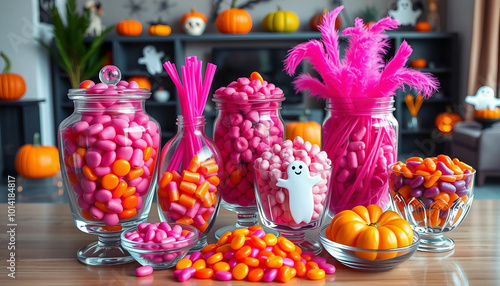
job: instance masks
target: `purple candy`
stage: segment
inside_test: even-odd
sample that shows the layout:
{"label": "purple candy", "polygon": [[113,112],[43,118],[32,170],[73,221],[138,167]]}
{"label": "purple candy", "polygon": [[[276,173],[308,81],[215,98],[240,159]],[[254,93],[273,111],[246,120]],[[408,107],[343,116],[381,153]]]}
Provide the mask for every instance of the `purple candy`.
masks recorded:
{"label": "purple candy", "polygon": [[406,164],[407,167],[411,170],[412,170],[416,167],[422,164],[420,163],[422,162],[414,161],[408,161]]}
{"label": "purple candy", "polygon": [[469,170],[467,168],[464,172],[464,179],[466,183],[466,185],[469,185],[471,182],[473,176],[470,174],[473,173]]}
{"label": "purple candy", "polygon": [[440,210],[439,218],[444,219],[446,219],[448,215],[449,211],[447,210]]}
{"label": "purple candy", "polygon": [[423,176],[419,176],[415,177],[415,178],[411,180],[409,185],[413,188],[416,188],[420,186],[425,180]]}
{"label": "purple candy", "polygon": [[440,190],[449,194],[455,193],[456,191],[456,187],[451,183],[442,181],[438,183],[438,186]]}
{"label": "purple candy", "polygon": [[458,190],[462,189],[466,187],[466,183],[465,180],[458,180],[452,183],[455,187]]}
{"label": "purple candy", "polygon": [[467,186],[466,188],[459,190],[456,191],[456,194],[461,197],[469,194],[469,189]]}
{"label": "purple candy", "polygon": [[418,197],[422,196],[422,194],[423,192],[421,188],[414,188],[416,189],[412,189],[409,194],[411,195],[409,196]]}
{"label": "purple candy", "polygon": [[453,170],[449,169],[443,162],[439,161],[436,164],[436,169],[441,171],[443,175],[454,175],[454,174]]}
{"label": "purple candy", "polygon": [[394,179],[394,190],[397,191],[403,186],[403,177],[401,176],[397,176],[394,174],[391,175],[397,177],[395,178]]}
{"label": "purple candy", "polygon": [[437,186],[433,186],[429,188],[424,190],[423,193],[423,195],[427,198],[432,198],[440,193],[440,191],[438,187]]}

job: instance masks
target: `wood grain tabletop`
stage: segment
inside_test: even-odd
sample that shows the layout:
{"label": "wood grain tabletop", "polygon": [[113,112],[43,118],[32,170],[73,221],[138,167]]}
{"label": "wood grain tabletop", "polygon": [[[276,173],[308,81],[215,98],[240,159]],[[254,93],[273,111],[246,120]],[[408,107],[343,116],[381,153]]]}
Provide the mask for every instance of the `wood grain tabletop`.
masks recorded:
{"label": "wood grain tabletop", "polygon": [[[54,204],[46,203],[24,204],[18,203],[16,207],[15,247],[16,269],[15,279],[8,277],[9,242],[10,236],[7,218],[8,209],[7,204],[0,204],[0,216],[2,220],[0,236],[1,247],[0,252],[0,285],[181,285],[185,286],[196,285],[222,285],[227,286],[248,285],[249,281],[229,281],[199,280],[194,278],[182,283],[176,281],[173,277],[173,270],[156,270],[152,276],[136,278],[134,272],[139,265],[135,262],[119,266],[90,266],[80,263],[76,257],[77,249],[97,240],[97,236],[80,232],[75,226],[68,204]],[[337,267],[336,273],[318,281],[312,281],[301,278],[293,278],[288,285],[399,285],[500,285],[500,200],[475,200],[467,218],[458,228],[446,234],[456,242],[455,250],[439,254],[418,252],[408,260],[390,271],[373,273],[357,271],[341,265],[324,250],[321,254]],[[221,208],[217,221],[209,236],[209,242],[216,242],[213,233],[217,228],[236,222],[236,214]],[[153,203],[148,221],[153,222],[159,221],[156,207]],[[317,232],[310,232],[308,236],[317,237]]]}

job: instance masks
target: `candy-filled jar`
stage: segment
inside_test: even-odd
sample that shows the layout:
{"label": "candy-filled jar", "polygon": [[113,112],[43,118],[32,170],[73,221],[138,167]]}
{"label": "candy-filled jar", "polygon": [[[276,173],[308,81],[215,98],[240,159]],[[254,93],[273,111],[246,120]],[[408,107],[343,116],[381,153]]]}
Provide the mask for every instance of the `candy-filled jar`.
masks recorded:
{"label": "candy-filled jar", "polygon": [[178,133],[166,143],[161,152],[157,196],[160,219],[170,223],[174,222],[191,225],[198,229],[199,240],[192,250],[198,250],[207,244],[207,236],[214,224],[219,209],[220,199],[219,185],[221,160],[219,152],[214,143],[204,132],[205,122],[205,116],[200,116],[189,117],[177,116]]}
{"label": "candy-filled jar", "polygon": [[397,161],[397,147],[398,123],[393,114],[394,97],[380,97],[378,98],[328,98],[326,107],[327,115],[323,123],[323,143],[322,147],[332,161],[333,166],[331,188],[330,212],[332,216],[343,210],[350,209],[358,205],[364,205],[377,204],[385,210],[389,204],[388,172],[387,166]]}
{"label": "candy-filled jar", "polygon": [[112,265],[130,262],[134,259],[120,246],[120,236],[122,229],[135,226],[147,220],[154,192],[153,188],[156,182],[157,160],[158,149],[160,142],[160,128],[157,122],[145,112],[144,103],[151,93],[146,89],[139,89],[137,83],[120,81],[120,72],[116,67],[108,66],[102,69],[100,76],[102,83],[95,84],[90,81],[84,81],[79,89],[70,89],[68,95],[74,102],[74,113],[60,123],[58,141],[65,189],[76,226],[82,231],[100,236],[98,241],[79,250],[77,256],[81,262],[93,265]]}
{"label": "candy-filled jar", "polygon": [[268,82],[241,78],[227,86],[216,91],[213,100],[216,104],[218,115],[214,124],[214,139],[222,155],[221,182],[220,191],[223,200],[222,204],[225,208],[238,214],[237,224],[219,229],[216,233],[216,237],[220,237],[224,232],[256,225],[258,221],[258,212],[256,204],[254,188],[254,174],[253,163],[255,159],[272,146],[283,142],[284,126],[280,113],[281,103],[284,99],[283,91]]}

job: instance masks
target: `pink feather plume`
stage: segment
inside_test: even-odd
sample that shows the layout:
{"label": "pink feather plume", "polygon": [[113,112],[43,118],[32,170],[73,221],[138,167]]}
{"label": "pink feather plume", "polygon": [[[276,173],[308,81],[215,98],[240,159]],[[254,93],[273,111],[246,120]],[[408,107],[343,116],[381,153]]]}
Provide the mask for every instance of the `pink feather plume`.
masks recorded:
{"label": "pink feather plume", "polygon": [[430,74],[410,69],[405,67],[412,50],[407,43],[403,42],[392,59],[386,65],[384,59],[388,46],[388,37],[385,31],[396,29],[399,24],[398,20],[386,17],[367,28],[361,19],[356,19],[354,26],[344,29],[342,35],[348,38],[344,56],[341,61],[339,54],[339,35],[335,27],[335,21],[343,7],[341,6],[324,16],[322,24],[318,28],[322,35],[321,41],[313,40],[297,45],[289,51],[284,63],[284,69],[289,75],[293,75],[297,67],[303,59],[308,59],[314,69],[321,75],[319,79],[307,74],[301,74],[293,81],[296,91],[308,90],[311,96],[318,96],[322,98],[337,97],[378,97],[395,95],[397,89],[407,86],[420,91],[426,97],[430,97],[437,89],[440,83]]}

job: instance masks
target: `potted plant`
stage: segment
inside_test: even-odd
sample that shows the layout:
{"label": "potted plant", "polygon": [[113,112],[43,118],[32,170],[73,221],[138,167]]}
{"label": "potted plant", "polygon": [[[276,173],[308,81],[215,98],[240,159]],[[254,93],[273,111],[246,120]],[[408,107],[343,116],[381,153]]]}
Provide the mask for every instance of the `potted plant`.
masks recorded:
{"label": "potted plant", "polygon": [[38,40],[41,45],[46,48],[57,63],[67,74],[72,88],[77,88],[82,80],[89,78],[98,72],[106,60],[106,56],[102,54],[100,49],[105,37],[114,26],[109,27],[102,32],[101,35],[94,38],[88,43],[85,42],[85,33],[90,24],[90,14],[88,10],[81,14],[77,10],[76,0],[67,0],[66,7],[66,23],[62,20],[60,12],[55,5],[50,8],[50,19],[53,24],[54,42],[57,52],[53,50],[50,46],[40,40]]}

